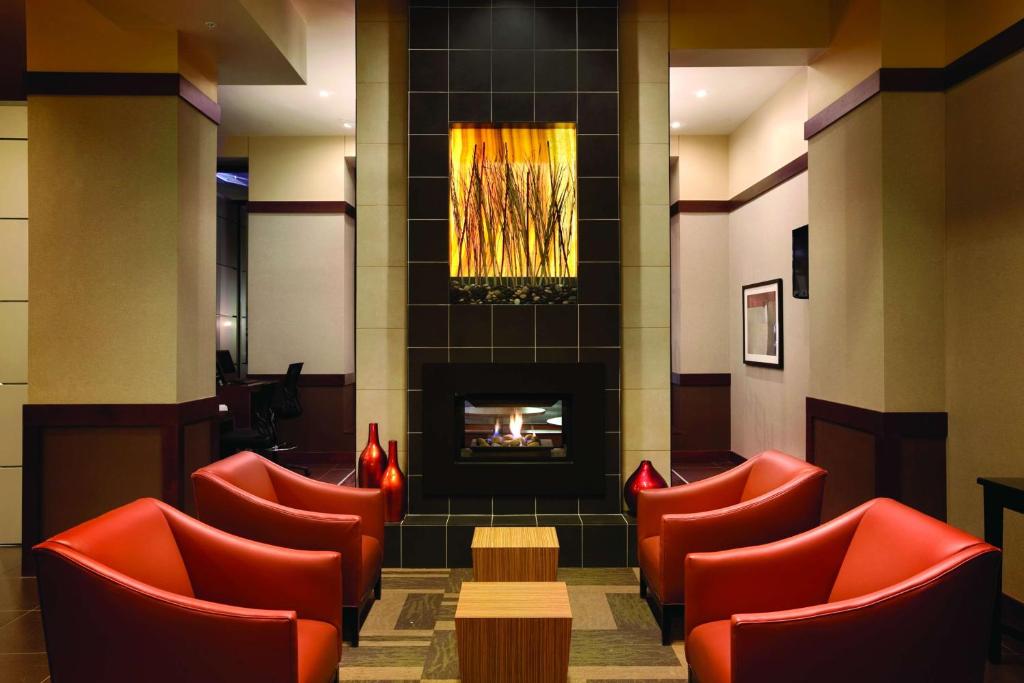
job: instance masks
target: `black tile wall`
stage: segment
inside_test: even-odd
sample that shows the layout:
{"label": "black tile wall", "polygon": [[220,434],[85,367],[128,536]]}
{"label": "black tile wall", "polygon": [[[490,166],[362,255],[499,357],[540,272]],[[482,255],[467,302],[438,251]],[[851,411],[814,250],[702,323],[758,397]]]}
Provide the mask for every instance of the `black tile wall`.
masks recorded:
{"label": "black tile wall", "polygon": [[[410,512],[450,514],[449,521],[492,511],[506,523],[549,515],[616,512],[619,508],[620,264],[619,206],[618,1],[611,0],[410,0],[409,20],[408,351]],[[592,498],[431,498],[423,495],[421,475],[432,454],[423,452],[421,434],[421,369],[425,362],[575,362],[603,362],[607,381],[606,495]],[[448,305],[448,129],[452,123],[577,123],[578,220],[578,303],[554,305]],[[577,521],[569,524],[551,523],[558,529],[563,565],[572,566],[601,561],[600,551],[586,542],[617,531],[588,530]],[[451,528],[438,538],[429,525],[426,532],[447,554],[448,566],[466,566],[470,527]],[[416,541],[414,550],[404,549],[403,566],[438,566],[412,561],[437,562],[439,550]]]}

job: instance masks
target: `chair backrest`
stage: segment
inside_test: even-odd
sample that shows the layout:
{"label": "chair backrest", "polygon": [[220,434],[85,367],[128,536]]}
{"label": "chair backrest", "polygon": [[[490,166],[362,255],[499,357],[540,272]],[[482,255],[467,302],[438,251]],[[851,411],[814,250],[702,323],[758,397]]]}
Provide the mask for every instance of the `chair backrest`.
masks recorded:
{"label": "chair backrest", "polygon": [[194,597],[193,588],[181,553],[165,514],[154,499],[140,499],[76,526],[51,538],[50,542],[76,551],[142,583],[180,595]]}
{"label": "chair backrest", "polygon": [[213,474],[234,486],[262,499],[274,502],[279,502],[266,462],[261,456],[248,451],[244,451],[202,467],[197,473],[208,473]]}
{"label": "chair backrest", "polygon": [[964,549],[979,544],[980,540],[929,516],[890,499],[875,499],[864,513],[853,535],[831,591],[829,603],[869,594],[908,579]]}
{"label": "chair backrest", "polygon": [[802,474],[821,469],[802,460],[778,451],[767,450],[751,459],[750,470],[741,495],[741,501],[746,501],[761,496],[782,486]]}
{"label": "chair backrest", "polygon": [[259,387],[254,393],[252,398],[253,426],[260,435],[272,439],[275,444],[277,443],[276,418],[274,407],[274,398],[279,386],[277,383],[268,383]]}
{"label": "chair backrest", "polygon": [[289,364],[284,381],[279,387],[279,391],[275,394],[274,405],[275,416],[282,419],[288,419],[300,416],[303,411],[299,395],[298,383],[303,366],[302,362]]}

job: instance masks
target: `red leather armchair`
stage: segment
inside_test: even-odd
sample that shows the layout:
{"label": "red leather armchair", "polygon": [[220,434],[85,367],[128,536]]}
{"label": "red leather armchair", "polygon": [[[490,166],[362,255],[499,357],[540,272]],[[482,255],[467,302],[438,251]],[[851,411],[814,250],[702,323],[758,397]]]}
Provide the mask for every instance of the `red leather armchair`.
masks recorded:
{"label": "red leather armchair", "polygon": [[312,550],[330,550],[340,552],[342,560],[342,613],[344,637],[354,646],[358,645],[359,628],[375,597],[379,597],[384,527],[384,500],[380,490],[337,486],[315,481],[286,469],[252,452],[242,452],[201,468],[192,474],[198,518],[202,521],[239,536],[283,547]]}
{"label": "red leather armchair", "polygon": [[642,492],[638,499],[637,524],[637,554],[641,571],[641,596],[647,597],[661,623],[663,645],[671,643],[673,624],[681,622],[684,611],[684,558],[691,552],[722,550],[774,541],[812,528],[819,523],[823,490],[826,474],[825,470],[777,451],[766,451],[727,472],[692,484]]}
{"label": "red leather armchair", "polygon": [[337,553],[287,550],[235,537],[201,523],[154,499],[140,499],[53,537],[35,547],[41,605],[51,675],[54,681],[102,681],[106,683],[217,681],[324,683],[337,680],[340,655],[340,559]]}
{"label": "red leather armchair", "polygon": [[982,683],[990,622],[998,585],[999,550],[976,538],[889,499],[875,499],[807,533],[770,544],[713,553],[693,553],[686,558],[686,656],[698,683],[793,683],[827,681],[831,683],[877,682]]}

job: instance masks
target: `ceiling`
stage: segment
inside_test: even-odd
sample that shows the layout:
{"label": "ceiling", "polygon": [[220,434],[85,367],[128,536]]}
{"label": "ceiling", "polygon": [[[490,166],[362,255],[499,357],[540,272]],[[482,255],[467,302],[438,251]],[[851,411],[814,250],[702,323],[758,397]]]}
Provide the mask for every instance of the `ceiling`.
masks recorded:
{"label": "ceiling", "polygon": [[[692,135],[728,135],[800,71],[806,68],[802,66],[744,66],[740,67],[674,67],[670,69],[670,122],[680,122],[680,127],[672,130],[673,134]],[[696,95],[701,91],[707,92],[703,98]]]}
{"label": "ceiling", "polygon": [[[224,136],[277,135],[335,135],[354,134],[355,116],[355,19],[354,0],[291,0],[306,22],[307,59],[306,61],[306,85],[222,85],[217,89],[223,116],[218,134]],[[345,128],[345,122],[354,127]]]}

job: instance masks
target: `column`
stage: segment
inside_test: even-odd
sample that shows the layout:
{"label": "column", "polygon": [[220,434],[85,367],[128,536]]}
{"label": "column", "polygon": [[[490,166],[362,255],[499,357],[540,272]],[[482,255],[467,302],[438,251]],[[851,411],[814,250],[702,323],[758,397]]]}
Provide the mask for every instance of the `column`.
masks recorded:
{"label": "column", "polygon": [[356,242],[356,451],[365,443],[366,424],[378,421],[383,439],[398,439],[400,461],[406,470],[407,435],[406,294],[406,36],[407,16],[406,3],[360,0],[357,4],[356,57],[357,126],[356,131],[357,181],[356,196],[359,218]]}
{"label": "column", "polygon": [[653,2],[623,2],[620,6],[622,159],[621,163],[622,249],[622,427],[623,477],[628,476],[644,458],[650,460],[666,480],[670,480],[670,324],[669,129],[668,96],[669,60],[668,37],[668,1]]}

